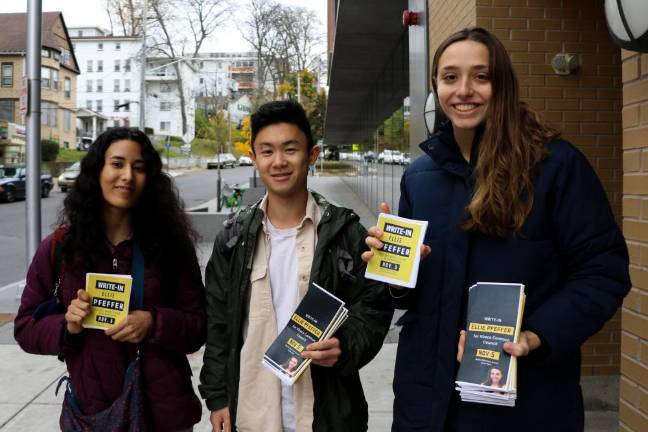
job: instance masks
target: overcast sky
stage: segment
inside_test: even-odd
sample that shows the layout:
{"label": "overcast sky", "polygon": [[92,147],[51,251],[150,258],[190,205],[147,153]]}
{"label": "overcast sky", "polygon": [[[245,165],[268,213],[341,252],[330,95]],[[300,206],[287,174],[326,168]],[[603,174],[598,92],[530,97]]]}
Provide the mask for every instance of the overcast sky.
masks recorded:
{"label": "overcast sky", "polygon": [[[110,28],[109,21],[104,10],[104,0],[42,0],[43,11],[62,11],[67,27],[84,26],[97,26],[106,29]],[[243,39],[233,23],[228,28],[215,34],[210,43],[201,51],[222,51],[229,52],[244,51],[249,49],[247,42]],[[321,22],[322,32],[326,32],[326,0],[276,0],[280,3],[301,6],[315,10]],[[26,12],[27,0],[0,0],[0,13],[13,12]],[[236,0],[234,4],[244,4],[242,0]]]}

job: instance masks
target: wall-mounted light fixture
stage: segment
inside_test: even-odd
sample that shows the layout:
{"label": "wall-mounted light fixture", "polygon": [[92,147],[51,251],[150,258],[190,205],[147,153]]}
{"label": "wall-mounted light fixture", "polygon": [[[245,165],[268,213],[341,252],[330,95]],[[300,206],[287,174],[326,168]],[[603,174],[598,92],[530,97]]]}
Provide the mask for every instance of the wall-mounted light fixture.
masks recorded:
{"label": "wall-mounted light fixture", "polygon": [[427,130],[429,135],[432,135],[438,128],[442,124],[446,121],[446,117],[442,110],[440,109],[434,89],[429,94],[425,103],[424,110],[424,119]]}
{"label": "wall-mounted light fixture", "polygon": [[644,0],[605,0],[605,10],[609,31],[615,43],[622,48],[629,50],[643,52],[648,52],[648,1]]}
{"label": "wall-mounted light fixture", "polygon": [[579,65],[578,57],[576,55],[565,53],[557,53],[553,58],[551,62],[552,67],[554,71],[557,75],[568,75],[574,72],[578,69]]}

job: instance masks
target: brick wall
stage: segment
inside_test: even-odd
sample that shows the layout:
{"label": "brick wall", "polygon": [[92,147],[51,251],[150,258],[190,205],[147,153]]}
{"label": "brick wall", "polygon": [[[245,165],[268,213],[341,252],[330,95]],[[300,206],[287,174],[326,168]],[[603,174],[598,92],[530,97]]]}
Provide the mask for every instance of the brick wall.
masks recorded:
{"label": "brick wall", "polygon": [[623,169],[624,173],[623,190],[623,225],[631,259],[631,275],[633,287],[624,303],[622,311],[621,357],[620,400],[619,409],[620,431],[648,431],[648,54],[623,51]]}
{"label": "brick wall", "polygon": [[455,32],[466,27],[475,26],[476,24],[475,17],[476,0],[457,0],[450,2],[446,0],[428,0],[428,14],[429,54],[430,70],[432,64],[433,56],[438,46],[446,37]]}

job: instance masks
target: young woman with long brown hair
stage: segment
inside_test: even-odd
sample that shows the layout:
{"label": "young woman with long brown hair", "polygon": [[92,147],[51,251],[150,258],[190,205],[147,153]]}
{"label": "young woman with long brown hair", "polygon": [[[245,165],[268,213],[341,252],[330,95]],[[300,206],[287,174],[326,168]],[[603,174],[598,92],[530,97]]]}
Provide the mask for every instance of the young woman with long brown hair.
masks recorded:
{"label": "young woman with long brown hair", "polygon": [[[485,29],[471,28],[453,34],[438,47],[433,62],[433,83],[440,105],[449,121],[420,146],[424,153],[406,170],[401,181],[400,216],[429,221],[417,287],[413,290],[389,288],[396,307],[408,310],[403,316],[395,370],[393,431],[583,431],[583,403],[580,385],[580,345],[600,329],[615,312],[630,287],[627,249],[600,182],[584,155],[560,137],[557,131],[542,124],[534,111],[520,99],[518,83],[511,61],[501,42]],[[505,343],[504,350],[518,358],[517,400],[514,408],[460,402],[454,383],[463,350],[467,288],[477,281],[524,283],[527,297],[520,343]],[[382,231],[372,226],[367,245],[380,249]],[[368,260],[373,254],[368,251],[362,258]]]}

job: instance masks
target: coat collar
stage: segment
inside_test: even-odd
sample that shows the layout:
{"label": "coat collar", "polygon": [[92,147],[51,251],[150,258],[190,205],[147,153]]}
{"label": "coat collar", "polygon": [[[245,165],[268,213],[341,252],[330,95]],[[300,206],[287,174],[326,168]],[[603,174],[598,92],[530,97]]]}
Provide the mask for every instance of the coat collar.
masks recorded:
{"label": "coat collar", "polygon": [[482,125],[477,129],[471,150],[471,157],[469,163],[465,161],[454,138],[452,124],[448,121],[436,132],[427,140],[418,145],[441,169],[466,179],[471,176],[477,163],[479,145],[483,136],[484,126]]}

